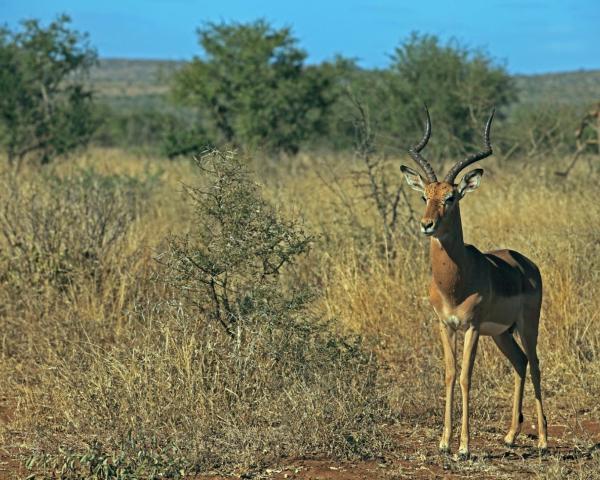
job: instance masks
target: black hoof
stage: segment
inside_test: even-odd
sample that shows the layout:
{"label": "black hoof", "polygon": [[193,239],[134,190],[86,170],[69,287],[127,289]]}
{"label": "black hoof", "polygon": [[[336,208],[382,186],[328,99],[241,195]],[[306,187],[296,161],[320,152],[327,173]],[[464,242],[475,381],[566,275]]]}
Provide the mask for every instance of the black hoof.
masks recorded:
{"label": "black hoof", "polygon": [[457,456],[459,460],[463,461],[471,459],[470,458],[470,452],[466,451],[459,451]]}

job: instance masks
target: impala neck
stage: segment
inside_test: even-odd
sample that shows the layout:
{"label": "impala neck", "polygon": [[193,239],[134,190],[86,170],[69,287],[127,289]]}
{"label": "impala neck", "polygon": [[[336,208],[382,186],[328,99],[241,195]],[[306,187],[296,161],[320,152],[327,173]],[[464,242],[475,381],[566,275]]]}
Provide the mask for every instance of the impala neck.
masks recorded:
{"label": "impala neck", "polygon": [[462,226],[459,205],[457,205],[445,222],[443,228],[431,238],[430,245],[430,254],[433,278],[439,288],[451,294],[460,294],[460,285],[466,281],[466,277],[468,273],[468,261],[467,252],[463,240]]}

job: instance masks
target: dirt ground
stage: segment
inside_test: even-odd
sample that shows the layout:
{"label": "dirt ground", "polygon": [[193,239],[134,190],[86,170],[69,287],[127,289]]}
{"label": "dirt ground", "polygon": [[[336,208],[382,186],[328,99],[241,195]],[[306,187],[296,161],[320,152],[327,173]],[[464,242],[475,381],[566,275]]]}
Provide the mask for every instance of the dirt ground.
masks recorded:
{"label": "dirt ground", "polygon": [[[540,455],[535,447],[537,435],[532,425],[527,425],[516,448],[508,449],[502,445],[501,440],[505,432],[490,430],[474,435],[472,459],[466,461],[458,460],[455,455],[444,455],[437,452],[437,430],[418,428],[413,426],[397,427],[398,444],[397,449],[384,458],[359,462],[338,462],[325,459],[299,459],[283,463],[279,466],[259,471],[240,472],[236,476],[240,478],[316,480],[346,480],[412,478],[511,478],[516,475],[537,474],[546,477],[555,473],[557,479],[571,474],[577,478],[592,478],[594,472],[600,465],[600,422],[588,419],[579,421],[575,426],[549,425],[550,445],[547,453]],[[227,477],[207,477],[217,479]]]}
{"label": "dirt ground", "polygon": [[342,480],[412,478],[426,479],[436,478],[513,478],[517,475],[538,475],[544,478],[563,478],[570,476],[577,478],[600,478],[600,421],[586,418],[569,425],[549,424],[549,451],[541,456],[536,449],[537,433],[531,423],[525,424],[517,446],[508,450],[501,442],[505,433],[499,429],[490,429],[474,433],[472,444],[472,458],[466,461],[460,460],[454,455],[444,455],[437,451],[439,429],[418,427],[407,425],[395,427],[396,447],[390,454],[381,459],[359,462],[337,462],[324,459],[303,459],[282,463],[280,467],[254,472],[245,472],[238,475],[242,478],[317,480]]}
{"label": "dirt ground", "polygon": [[[413,478],[423,479],[440,478],[512,478],[526,474],[544,478],[600,478],[600,420],[583,412],[579,418],[566,419],[564,423],[549,423],[549,451],[541,456],[536,448],[537,435],[533,418],[526,419],[516,446],[510,449],[501,444],[505,432],[497,426],[497,421],[476,421],[472,429],[472,457],[468,460],[459,460],[454,454],[446,455],[438,453],[437,447],[440,425],[396,425],[389,430],[395,447],[383,458],[355,462],[337,461],[325,458],[282,459],[270,467],[252,470],[236,471],[227,476],[215,475],[197,475],[194,480],[219,480],[229,478],[255,479],[340,480]],[[25,478],[29,473],[17,459],[14,450],[0,447],[0,480]],[[0,421],[5,422],[9,419],[10,410],[5,402],[0,401]],[[452,448],[457,449],[458,441],[455,437]]]}

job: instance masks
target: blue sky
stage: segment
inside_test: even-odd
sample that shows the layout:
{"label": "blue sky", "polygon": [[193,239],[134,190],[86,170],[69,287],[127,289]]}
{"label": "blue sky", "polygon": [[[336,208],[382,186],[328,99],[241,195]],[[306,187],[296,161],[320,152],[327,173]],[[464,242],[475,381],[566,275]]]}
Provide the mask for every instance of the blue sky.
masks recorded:
{"label": "blue sky", "polygon": [[511,73],[536,73],[583,69],[600,69],[600,0],[521,0],[412,1],[374,0],[307,0],[301,1],[271,0],[0,0],[0,22],[15,27],[21,18],[37,18],[47,22],[63,11],[72,17],[75,28],[88,32],[101,57],[188,59],[199,52],[195,28],[207,21],[232,21],[245,22],[264,17],[276,26],[291,26],[302,47],[309,53],[309,61],[316,62],[330,58],[336,53],[355,58],[365,67],[386,67],[389,53],[412,31],[435,34],[444,39],[454,37],[469,46],[483,48],[496,59],[505,63]]}

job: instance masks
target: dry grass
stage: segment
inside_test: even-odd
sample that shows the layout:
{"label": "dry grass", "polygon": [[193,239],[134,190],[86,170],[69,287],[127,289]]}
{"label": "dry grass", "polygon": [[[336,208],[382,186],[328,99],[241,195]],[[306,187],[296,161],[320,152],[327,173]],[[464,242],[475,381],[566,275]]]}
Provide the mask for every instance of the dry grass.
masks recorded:
{"label": "dry grass", "polygon": [[[182,196],[180,182],[194,182],[194,167],[188,162],[171,163],[128,156],[118,151],[93,151],[57,168],[55,174],[76,179],[80,168],[93,167],[96,175],[127,175],[141,180],[138,194],[120,183],[112,193],[111,202],[119,206],[109,219],[121,228],[117,240],[92,252],[72,250],[98,235],[83,228],[73,235],[73,218],[87,215],[84,201],[65,205],[38,172],[26,172],[16,183],[21,192],[36,192],[49,208],[32,217],[26,205],[7,198],[4,206],[18,221],[45,218],[47,232],[57,235],[62,254],[41,243],[39,261],[32,262],[31,247],[20,260],[6,243],[1,245],[0,296],[0,394],[6,419],[0,431],[4,454],[35,458],[34,471],[61,471],[75,479],[85,469],[122,478],[156,475],[178,476],[180,469],[229,471],[277,462],[282,456],[327,455],[339,459],[405,454],[416,462],[437,461],[432,450],[415,448],[415,436],[435,448],[442,415],[442,362],[434,315],[427,301],[428,264],[426,241],[417,236],[397,235],[398,249],[391,266],[381,253],[382,234],[375,211],[349,173],[350,157],[302,157],[278,166],[254,159],[254,167],[269,200],[291,216],[302,215],[308,231],[319,237],[311,252],[283,275],[281,289],[300,283],[312,286],[318,293],[307,309],[289,325],[250,324],[241,344],[233,345],[214,323],[200,320],[172,301],[177,294],[157,280],[156,256],[168,232],[183,233],[190,229],[191,209]],[[509,169],[497,166],[485,177],[481,189],[465,199],[462,209],[466,240],[482,250],[506,247],[522,251],[540,266],[545,284],[539,350],[549,421],[575,430],[580,419],[599,419],[600,361],[599,233],[600,205],[596,199],[596,183],[584,166],[566,181],[554,176],[551,158],[544,167]],[[473,402],[475,439],[501,438],[508,423],[512,373],[491,342],[484,339],[476,361]],[[524,470],[543,478],[592,478],[598,472],[597,452],[570,463],[558,456],[526,460]],[[450,471],[473,476],[509,476],[501,460],[481,458],[466,465],[450,464]],[[526,387],[525,419],[533,419],[532,391]],[[593,441],[583,435],[572,441],[584,452]],[[25,224],[23,243],[36,248],[35,237]],[[365,341],[354,344],[351,334],[360,334]],[[77,195],[92,203],[96,196]],[[422,208],[415,194],[414,209]],[[390,443],[389,433],[399,438]],[[32,285],[31,268],[37,276]]]}

